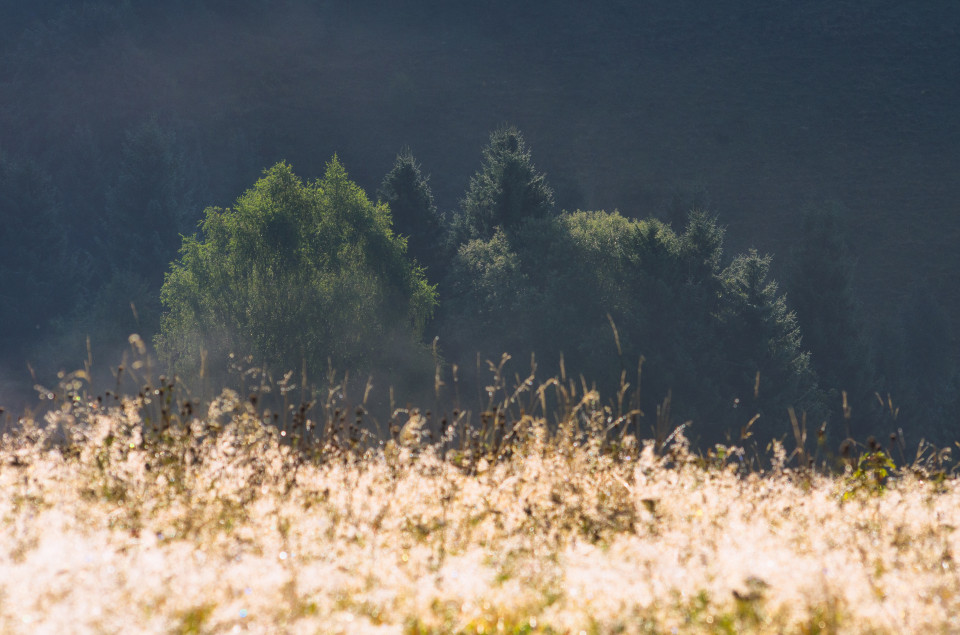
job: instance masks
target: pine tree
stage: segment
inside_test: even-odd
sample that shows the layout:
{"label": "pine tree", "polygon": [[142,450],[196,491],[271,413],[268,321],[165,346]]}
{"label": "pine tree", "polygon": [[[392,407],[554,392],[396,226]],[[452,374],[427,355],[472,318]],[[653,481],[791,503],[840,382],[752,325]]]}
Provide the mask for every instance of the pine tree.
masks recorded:
{"label": "pine tree", "polygon": [[422,174],[421,167],[408,148],[397,155],[393,168],[385,177],[377,193],[378,197],[390,207],[394,231],[407,239],[408,255],[426,268],[429,278],[438,278],[445,259],[442,231],[442,219],[437,210],[427,177]]}
{"label": "pine tree", "polygon": [[508,230],[527,218],[543,217],[552,212],[554,205],[553,191],[547,183],[545,174],[537,171],[532,161],[531,154],[520,132],[515,127],[502,127],[491,134],[489,143],[483,150],[484,162],[482,168],[471,179],[468,191],[461,205],[460,232],[466,234],[466,238],[490,238],[498,226]]}
{"label": "pine tree", "polygon": [[[657,219],[632,220],[615,213],[577,211],[524,222],[509,231],[498,228],[490,239],[473,239],[461,246],[452,262],[448,297],[441,308],[440,333],[450,360],[471,367],[478,351],[483,359],[497,359],[504,351],[523,361],[533,352],[540,367],[556,373],[561,352],[569,376],[581,375],[600,386],[602,394],[615,394],[622,379],[631,383],[641,409],[652,414],[670,393],[678,416],[696,422],[692,432],[701,441],[721,442],[727,436],[738,442],[741,428],[759,411],[764,425],[753,430],[765,439],[788,432],[788,406],[818,422],[823,407],[808,354],[801,349],[799,325],[769,274],[771,259],[752,253],[737,257],[728,268],[720,270],[724,232],[708,214],[695,211],[681,236]],[[639,358],[643,358],[643,380],[638,385],[635,372]],[[617,328],[617,337],[612,336],[611,319]]]}
{"label": "pine tree", "polygon": [[749,411],[743,419],[749,418],[755,412],[761,414],[767,436],[778,436],[786,431],[787,409],[792,406],[797,412],[806,411],[818,420],[823,414],[823,397],[817,385],[817,377],[810,364],[810,354],[801,348],[801,330],[795,314],[788,309],[785,296],[779,293],[776,281],[769,279],[771,258],[750,250],[748,254],[739,255],[721,274],[723,285],[721,316],[725,338],[726,359],[729,365],[728,379],[731,401]]}
{"label": "pine tree", "polygon": [[699,208],[695,208],[689,212],[686,226],[681,237],[681,250],[687,265],[687,274],[689,282],[701,284],[708,282],[719,272],[723,250],[723,244],[725,231],[709,213]]}

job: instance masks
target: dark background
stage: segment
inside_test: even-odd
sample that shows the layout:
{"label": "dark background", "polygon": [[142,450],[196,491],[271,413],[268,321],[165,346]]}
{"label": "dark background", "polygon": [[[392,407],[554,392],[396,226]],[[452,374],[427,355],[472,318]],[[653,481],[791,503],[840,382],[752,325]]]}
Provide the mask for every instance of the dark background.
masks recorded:
{"label": "dark background", "polygon": [[[39,166],[58,193],[59,225],[90,274],[47,302],[51,315],[69,321],[71,307],[96,291],[114,268],[104,266],[102,210],[120,177],[124,136],[151,120],[174,135],[184,204],[196,222],[207,205],[228,206],[268,166],[284,158],[305,178],[316,178],[335,152],[359,184],[372,194],[403,145],[411,148],[427,172],[441,212],[457,208],[490,130],[507,122],[522,130],[539,168],[547,172],[560,209],[604,209],[674,221],[692,205],[707,205],[728,228],[726,246],[731,253],[752,246],[774,255],[775,274],[795,241],[803,207],[827,200],[842,204],[856,262],[855,290],[871,330],[899,322],[914,290],[922,285],[936,297],[949,322],[941,347],[953,353],[959,317],[960,157],[960,6],[952,2],[794,1],[512,2],[70,2],[0,3],[0,153]],[[3,351],[9,377],[18,377],[35,347]],[[39,322],[30,339],[41,342],[53,331]],[[3,231],[10,232],[9,210],[0,209]],[[37,236],[22,237],[40,251]]]}

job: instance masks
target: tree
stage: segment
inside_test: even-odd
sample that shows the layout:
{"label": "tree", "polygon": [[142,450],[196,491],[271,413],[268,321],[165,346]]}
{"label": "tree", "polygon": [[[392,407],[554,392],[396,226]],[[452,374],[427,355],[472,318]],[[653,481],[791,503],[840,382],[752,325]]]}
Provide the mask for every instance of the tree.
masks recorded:
{"label": "tree", "polygon": [[[842,210],[835,204],[810,209],[804,214],[802,231],[798,245],[792,256],[788,284],[789,296],[802,330],[804,348],[810,351],[812,364],[820,379],[835,419],[850,417],[843,433],[861,438],[872,432],[871,423],[876,417],[876,371],[852,286],[854,261],[848,246],[842,224]],[[847,393],[848,411],[843,410],[842,391]]]}
{"label": "tree", "polygon": [[404,150],[396,158],[393,168],[385,177],[378,191],[378,197],[390,207],[395,232],[407,238],[408,254],[426,268],[429,277],[436,277],[445,261],[442,219],[437,210],[427,178],[423,176],[420,166],[408,148]]}
{"label": "tree", "polygon": [[552,190],[547,183],[545,174],[536,170],[521,133],[515,127],[501,127],[491,134],[489,143],[483,150],[484,163],[481,169],[471,178],[469,188],[461,204],[461,215],[456,221],[456,229],[460,243],[470,238],[490,238],[498,226],[507,229],[517,226],[523,219],[543,217],[553,210],[554,200]]}
{"label": "tree", "polygon": [[156,342],[161,356],[180,370],[199,368],[202,349],[210,352],[210,364],[222,364],[228,354],[249,355],[275,372],[297,368],[304,359],[312,376],[325,373],[330,362],[338,369],[403,371],[430,357],[417,341],[436,304],[435,290],[406,256],[406,241],[392,232],[389,208],[384,204],[373,204],[334,157],[328,164],[322,180],[304,184],[284,162],[273,167],[229,209],[207,208],[199,236],[185,237],[178,259],[166,277],[160,298],[166,310]]}
{"label": "tree", "polygon": [[469,360],[478,353],[485,359],[498,359],[501,353],[508,352],[513,355],[522,355],[528,351],[529,341],[523,340],[531,334],[524,318],[535,306],[528,277],[523,273],[520,258],[503,232],[499,227],[489,239],[474,239],[460,246],[454,257],[445,282],[446,295],[440,309],[440,339],[445,355],[466,368],[470,368]]}
{"label": "tree", "polygon": [[680,238],[681,250],[687,269],[686,273],[689,283],[703,284],[713,280],[720,269],[723,252],[723,245],[725,230],[717,224],[716,219],[707,212],[700,208],[693,208],[688,214],[687,221],[684,232]]}
{"label": "tree", "polygon": [[721,273],[723,286],[720,316],[728,366],[725,374],[730,391],[738,406],[749,411],[747,418],[756,412],[764,419],[759,429],[766,428],[768,438],[790,429],[780,424],[787,420],[787,409],[792,406],[798,413],[806,410],[815,421],[823,415],[823,403],[816,376],[810,365],[810,354],[801,348],[801,330],[795,314],[788,309],[785,296],[778,293],[778,283],[768,278],[771,259],[752,250],[739,256]]}
{"label": "tree", "polygon": [[[490,239],[474,239],[459,247],[451,270],[450,295],[441,310],[441,341],[450,359],[469,369],[476,354],[495,361],[504,351],[523,361],[535,352],[540,368],[556,373],[562,352],[569,377],[582,375],[608,395],[615,394],[624,376],[636,391],[636,365],[643,358],[643,373],[638,395],[641,408],[651,414],[671,394],[675,416],[696,422],[692,433],[702,441],[738,440],[740,430],[755,413],[762,412],[769,436],[786,430],[787,406],[817,414],[818,394],[808,355],[800,349],[799,328],[773,281],[768,279],[770,261],[753,253],[737,258],[726,270],[720,270],[723,231],[707,213],[693,212],[682,235],[656,219],[630,220],[617,213],[580,212],[528,219],[507,232],[498,228]],[[763,377],[762,390],[753,398],[757,372]],[[744,407],[733,408],[739,398]],[[610,319],[618,331],[615,339]]]}

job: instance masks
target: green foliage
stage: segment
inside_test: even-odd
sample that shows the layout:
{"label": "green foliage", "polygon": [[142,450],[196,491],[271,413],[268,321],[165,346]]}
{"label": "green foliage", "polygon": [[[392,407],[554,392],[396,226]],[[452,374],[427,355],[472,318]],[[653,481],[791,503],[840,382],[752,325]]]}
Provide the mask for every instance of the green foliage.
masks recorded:
{"label": "green foliage", "polygon": [[428,181],[428,177],[424,177],[418,163],[409,149],[405,149],[396,158],[393,168],[385,177],[377,193],[379,198],[389,206],[392,215],[394,231],[407,239],[408,254],[424,267],[431,278],[438,275],[441,267],[446,260],[443,245],[443,234],[442,219],[437,210]]}
{"label": "green foliage", "polygon": [[461,247],[453,269],[454,273],[453,277],[458,286],[459,295],[468,297],[476,302],[473,308],[478,316],[485,319],[492,318],[505,310],[512,312],[522,311],[527,303],[524,295],[527,282],[517,255],[511,248],[510,243],[502,230],[498,229],[489,240],[474,239]]}
{"label": "green foliage", "polygon": [[532,161],[531,154],[520,132],[515,127],[501,127],[491,134],[489,143],[483,150],[484,163],[481,169],[471,178],[469,188],[461,204],[461,214],[455,221],[455,236],[459,243],[471,238],[490,238],[498,226],[506,229],[515,227],[525,219],[544,217],[553,210],[553,192],[547,183],[545,174],[537,171]]}
{"label": "green foliage", "polygon": [[680,238],[682,251],[687,268],[687,275],[689,280],[700,284],[713,280],[721,266],[725,230],[716,224],[716,220],[707,212],[698,208],[694,208],[689,212],[684,232]]}
{"label": "green foliage", "polygon": [[166,311],[156,343],[161,355],[180,369],[199,369],[202,350],[208,350],[215,364],[232,351],[278,372],[305,361],[312,376],[326,372],[329,360],[336,368],[370,370],[381,364],[396,370],[421,363],[426,354],[416,342],[435,305],[435,291],[406,257],[406,242],[392,232],[389,207],[372,203],[334,156],[321,180],[304,184],[284,162],[274,166],[229,209],[207,208],[199,237],[185,237],[179,258],[167,276],[160,296]]}
{"label": "green foliage", "polygon": [[213,614],[216,607],[213,603],[204,603],[190,608],[183,611],[179,614],[179,622],[173,627],[173,632],[179,635],[199,635],[208,631],[207,623]]}
{"label": "green foliage", "polygon": [[[634,221],[615,213],[578,211],[554,217],[532,218],[506,231],[499,228],[489,239],[474,239],[459,247],[448,281],[450,296],[441,308],[441,342],[448,357],[467,368],[478,351],[482,359],[497,359],[504,350],[524,361],[534,352],[540,367],[550,374],[557,372],[562,353],[568,374],[596,380],[604,393],[615,394],[622,380],[632,383],[642,409],[652,413],[671,394],[675,414],[702,424],[696,431],[704,438],[720,440],[725,429],[736,434],[755,413],[763,414],[766,436],[787,432],[787,406],[815,411],[819,396],[808,355],[801,350],[798,324],[768,275],[770,261],[753,253],[738,258],[721,272],[723,231],[707,213],[693,212],[681,236],[656,219]],[[637,364],[642,358],[643,380],[638,387]],[[763,378],[763,390],[755,393],[757,373]]]}
{"label": "green foliage", "polygon": [[771,260],[770,256],[761,256],[753,249],[747,254],[738,256],[721,274],[723,285],[723,300],[720,317],[723,327],[729,378],[733,384],[740,404],[762,415],[781,418],[790,406],[819,416],[822,398],[817,387],[816,377],[810,365],[810,355],[801,348],[801,333],[795,314],[787,309],[785,296],[779,294],[777,282],[768,279]]}
{"label": "green foliage", "polygon": [[888,453],[878,447],[874,447],[871,451],[861,454],[857,462],[856,468],[851,471],[845,479],[841,496],[843,502],[864,494],[873,495],[881,494],[885,491],[888,478],[895,472],[897,468],[893,460]]}

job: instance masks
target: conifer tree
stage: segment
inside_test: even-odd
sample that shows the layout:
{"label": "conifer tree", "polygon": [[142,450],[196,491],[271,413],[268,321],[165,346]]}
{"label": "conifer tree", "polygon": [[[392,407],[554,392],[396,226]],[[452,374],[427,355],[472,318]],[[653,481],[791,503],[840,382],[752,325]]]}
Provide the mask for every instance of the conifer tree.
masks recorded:
{"label": "conifer tree", "polygon": [[688,282],[700,284],[710,281],[719,272],[723,250],[723,244],[725,231],[709,213],[701,209],[694,209],[689,212],[686,226],[680,239],[681,251],[687,266]]}
{"label": "conifer tree", "polygon": [[729,365],[728,380],[736,404],[749,410],[747,418],[755,412],[761,415],[768,436],[778,436],[789,429],[782,425],[787,419],[787,409],[792,406],[796,412],[806,411],[816,420],[823,416],[823,398],[817,385],[816,375],[810,364],[810,354],[801,348],[801,330],[795,314],[788,309],[785,296],[779,293],[777,282],[769,278],[771,258],[752,250],[739,256],[721,273],[723,287],[721,311],[722,328],[725,335],[726,359]]}
{"label": "conifer tree", "polygon": [[484,165],[471,179],[467,193],[461,204],[461,216],[455,228],[462,236],[458,237],[460,242],[465,238],[490,238],[498,226],[508,230],[527,218],[543,217],[552,212],[554,205],[553,191],[547,183],[545,174],[537,171],[532,161],[531,153],[519,131],[513,127],[501,127],[491,134],[489,144],[483,149]]}
{"label": "conifer tree", "polygon": [[393,220],[394,231],[407,239],[408,255],[426,268],[428,277],[435,279],[439,278],[441,265],[445,261],[442,236],[442,219],[437,210],[429,183],[429,178],[422,174],[421,167],[409,149],[405,149],[397,156],[393,167],[385,177],[377,193],[378,197],[389,206]]}

